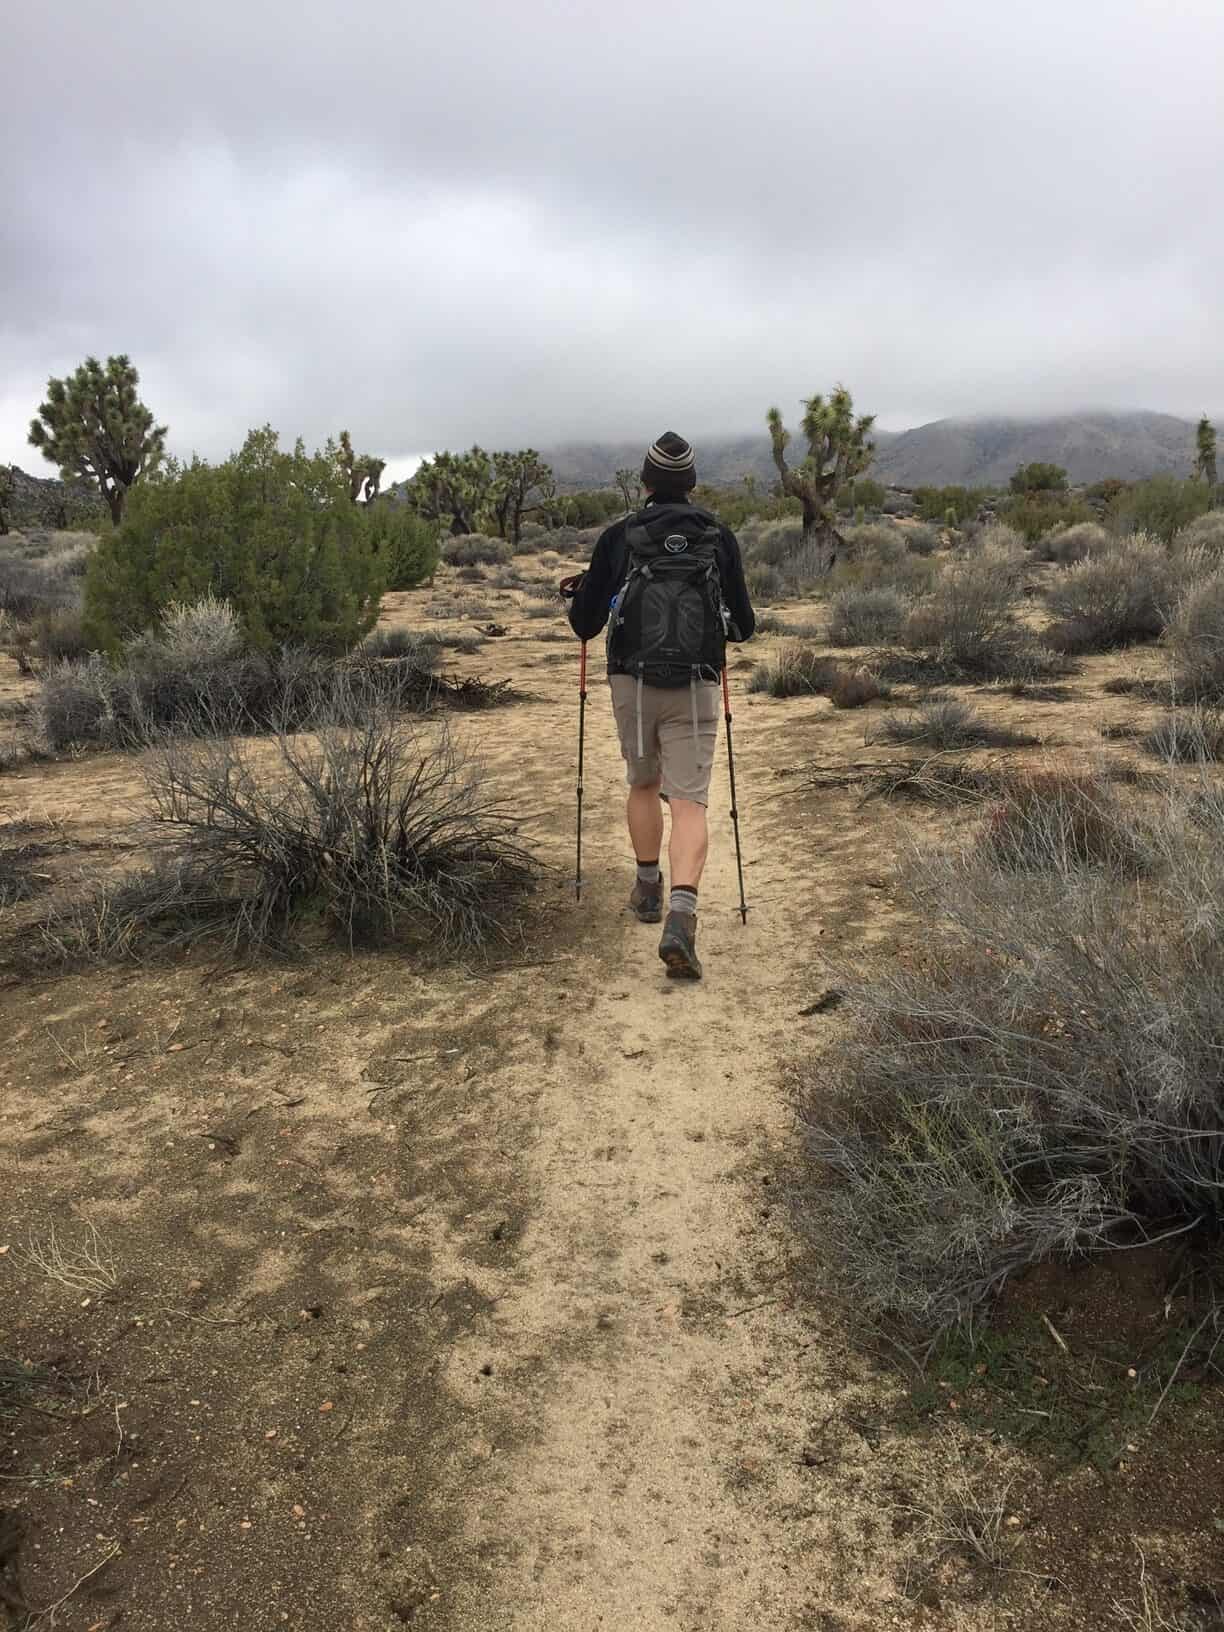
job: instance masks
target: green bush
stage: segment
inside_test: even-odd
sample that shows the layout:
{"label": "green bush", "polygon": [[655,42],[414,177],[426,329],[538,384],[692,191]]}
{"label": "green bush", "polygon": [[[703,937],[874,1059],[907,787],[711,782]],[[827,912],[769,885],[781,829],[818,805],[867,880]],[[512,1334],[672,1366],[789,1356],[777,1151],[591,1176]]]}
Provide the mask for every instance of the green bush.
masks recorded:
{"label": "green bush", "polygon": [[957,485],[946,486],[925,486],[917,488],[914,495],[921,520],[940,526],[945,525],[949,511],[954,512],[958,524],[975,518],[984,501],[985,491]]}
{"label": "green bush", "polygon": [[377,502],[370,509],[368,518],[372,540],[383,565],[385,588],[391,591],[404,591],[414,588],[432,578],[437,568],[440,554],[437,525],[422,518],[407,507]]}
{"label": "green bush", "polygon": [[553,513],[562,524],[582,529],[594,526],[602,526],[625,514],[624,498],[619,491],[601,489],[577,492],[556,500],[551,507]]}
{"label": "green bush", "polygon": [[1012,494],[1023,495],[1035,493],[1066,492],[1068,485],[1068,474],[1065,468],[1052,463],[1036,461],[1019,467],[1010,480],[1009,487]]}
{"label": "green bush", "polygon": [[838,509],[844,513],[853,513],[861,508],[867,511],[879,511],[883,507],[887,491],[883,484],[868,477],[860,477],[843,485],[837,497]]}
{"label": "green bush", "polygon": [[692,502],[714,513],[729,527],[738,533],[741,528],[753,522],[759,523],[799,516],[802,512],[798,499],[757,491],[755,482],[746,482],[736,487],[722,487],[700,484],[691,493]]}
{"label": "green bush", "polygon": [[1167,544],[1180,532],[1209,510],[1212,496],[1204,483],[1191,479],[1184,480],[1164,474],[1135,484],[1117,497],[1110,506],[1109,517],[1114,530],[1121,533],[1144,532],[1160,538]]}
{"label": "green bush", "polygon": [[1052,492],[1036,491],[1007,500],[999,509],[1003,520],[1031,544],[1037,543],[1043,536],[1061,529],[1097,520],[1095,512],[1082,500]]}
{"label": "green bush", "polygon": [[154,627],[166,607],[213,595],[234,607],[246,646],[265,652],[290,644],[336,653],[351,649],[376,622],[394,513],[353,503],[332,462],[323,455],[308,456],[299,443],[291,453],[280,450],[276,433],[267,427],[250,433],[241,451],[215,467],[197,459],[185,466],[171,465],[163,477],[138,483],[131,491],[122,527],[99,540],[85,579],[85,628],[89,643],[116,656],[129,637]]}

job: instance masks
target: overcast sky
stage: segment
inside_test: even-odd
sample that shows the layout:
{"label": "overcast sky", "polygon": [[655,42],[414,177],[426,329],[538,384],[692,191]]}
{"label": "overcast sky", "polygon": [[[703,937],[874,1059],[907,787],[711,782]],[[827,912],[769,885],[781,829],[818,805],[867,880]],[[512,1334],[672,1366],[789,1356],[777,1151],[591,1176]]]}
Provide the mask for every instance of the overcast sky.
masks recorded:
{"label": "overcast sky", "polygon": [[842,379],[888,429],[955,414],[1143,406],[1183,414],[1224,411],[1223,6],[1219,0],[799,0],[729,4],[719,0],[325,0],[63,0],[18,8],[4,29],[3,209],[0,213],[0,459],[51,474],[25,434],[49,376],[72,370],[88,353],[130,352],[174,451],[223,455],[262,421],[314,444],[347,425],[359,447],[391,457],[479,440],[487,446],[757,429],[771,401],[793,414],[800,398]]}

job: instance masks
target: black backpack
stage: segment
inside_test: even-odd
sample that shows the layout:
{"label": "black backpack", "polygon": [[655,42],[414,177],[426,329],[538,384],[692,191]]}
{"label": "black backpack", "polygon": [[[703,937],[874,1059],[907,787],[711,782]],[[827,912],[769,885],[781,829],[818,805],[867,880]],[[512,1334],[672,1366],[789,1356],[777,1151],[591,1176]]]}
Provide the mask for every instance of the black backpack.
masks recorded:
{"label": "black backpack", "polygon": [[631,674],[654,686],[677,686],[697,679],[718,680],[725,658],[727,618],[720,581],[718,551],[720,529],[713,516],[690,505],[672,504],[652,506],[627,520],[625,538],[628,549],[627,575],[613,605],[608,628],[608,671]]}

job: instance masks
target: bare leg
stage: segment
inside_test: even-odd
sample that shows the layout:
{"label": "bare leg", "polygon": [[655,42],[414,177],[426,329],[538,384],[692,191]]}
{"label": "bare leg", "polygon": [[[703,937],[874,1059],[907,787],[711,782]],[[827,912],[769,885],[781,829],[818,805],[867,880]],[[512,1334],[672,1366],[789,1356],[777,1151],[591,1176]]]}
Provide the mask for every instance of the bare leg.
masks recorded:
{"label": "bare leg", "polygon": [[669,884],[673,887],[695,887],[699,884],[706,861],[708,849],[708,831],[705,806],[687,799],[673,798],[669,801],[671,814],[671,830],[669,848]]}
{"label": "bare leg", "polygon": [[658,859],[661,853],[663,834],[663,813],[659,797],[660,783],[656,781],[650,784],[631,787],[627,802],[627,822],[636,860],[643,863]]}

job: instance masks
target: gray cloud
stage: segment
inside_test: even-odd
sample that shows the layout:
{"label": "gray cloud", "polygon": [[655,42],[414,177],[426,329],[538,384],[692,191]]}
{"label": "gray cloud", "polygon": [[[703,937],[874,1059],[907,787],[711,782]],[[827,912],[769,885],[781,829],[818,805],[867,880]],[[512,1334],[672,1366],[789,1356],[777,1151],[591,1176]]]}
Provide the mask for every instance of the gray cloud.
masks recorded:
{"label": "gray cloud", "polygon": [[70,369],[88,352],[130,351],[176,450],[222,454],[262,420],[314,442],[347,423],[362,445],[390,455],[447,445],[648,434],[671,422],[691,435],[759,426],[764,409],[842,380],[892,427],[946,414],[1143,406],[1190,414],[1224,406],[1217,337],[1224,227],[1217,208],[1224,18],[1216,0],[1039,0],[1006,11],[963,0],[778,0],[765,10],[715,0],[623,1],[467,0],[432,9],[373,0],[357,7],[221,0],[205,9],[146,0],[69,0],[18,22],[1,120],[9,180],[0,271],[0,458],[41,467],[24,431],[49,375]]}

